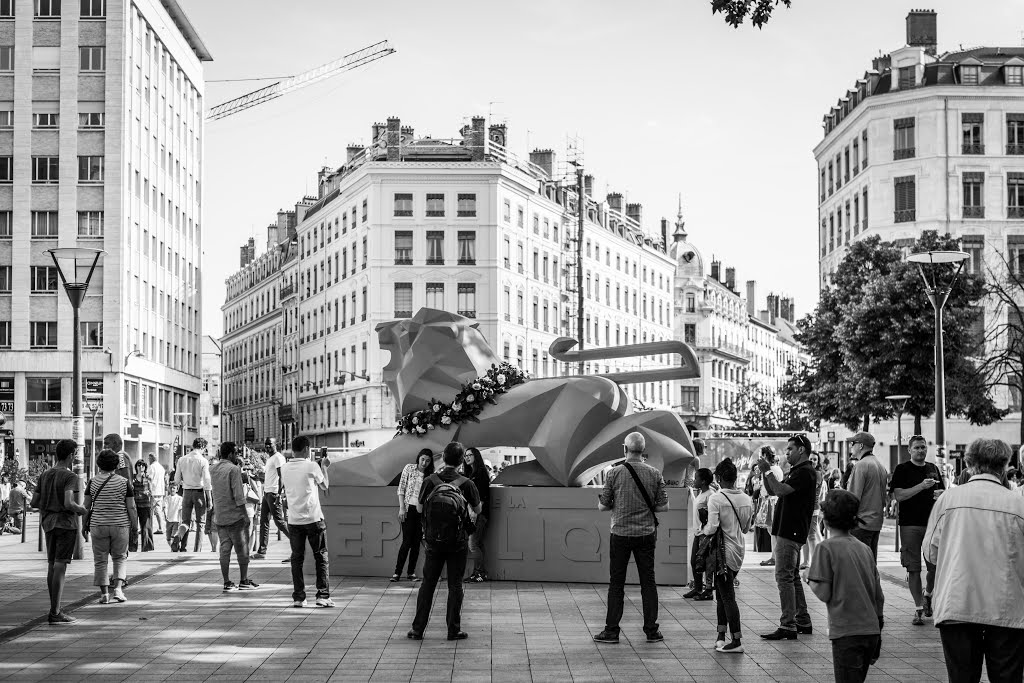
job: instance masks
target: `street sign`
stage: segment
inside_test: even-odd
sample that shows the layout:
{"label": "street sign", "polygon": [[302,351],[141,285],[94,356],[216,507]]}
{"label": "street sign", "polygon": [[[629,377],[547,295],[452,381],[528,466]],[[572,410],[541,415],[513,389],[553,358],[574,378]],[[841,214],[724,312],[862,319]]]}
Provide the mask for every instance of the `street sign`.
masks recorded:
{"label": "street sign", "polygon": [[142,434],[142,429],[139,423],[133,423],[128,430],[128,434],[131,438],[135,439],[139,438]]}
{"label": "street sign", "polygon": [[832,441],[836,440],[836,432],[830,431],[831,432],[827,432],[827,440]]}
{"label": "street sign", "polygon": [[255,441],[255,429],[252,427],[246,427],[244,431],[244,441],[249,442]]}
{"label": "street sign", "polygon": [[84,378],[84,393],[87,398],[97,398],[102,399],[104,390],[103,387],[103,378]]}

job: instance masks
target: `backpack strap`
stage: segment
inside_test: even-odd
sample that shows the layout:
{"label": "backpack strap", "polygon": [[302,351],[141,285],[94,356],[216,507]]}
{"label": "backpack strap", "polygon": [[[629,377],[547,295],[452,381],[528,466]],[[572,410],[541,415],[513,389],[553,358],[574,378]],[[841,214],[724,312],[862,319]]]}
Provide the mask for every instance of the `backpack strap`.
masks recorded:
{"label": "backpack strap", "polygon": [[627,462],[623,462],[624,467],[628,470],[641,494],[654,519],[654,522],[656,529],[659,525],[659,521],[656,512],[655,507],[652,502],[648,492],[642,483],[633,467]]}

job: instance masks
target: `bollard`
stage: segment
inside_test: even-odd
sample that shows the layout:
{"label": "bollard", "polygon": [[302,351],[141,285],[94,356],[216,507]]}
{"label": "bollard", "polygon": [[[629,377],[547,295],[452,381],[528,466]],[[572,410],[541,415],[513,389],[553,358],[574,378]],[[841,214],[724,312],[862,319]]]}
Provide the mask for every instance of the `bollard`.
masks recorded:
{"label": "bollard", "polygon": [[28,510],[26,510],[23,515],[23,518],[21,528],[21,543],[25,543],[27,538],[27,528]]}
{"label": "bollard", "polygon": [[43,550],[43,536],[41,520],[41,515],[40,517],[40,521],[37,526],[38,530],[38,538],[37,551],[42,552]]}

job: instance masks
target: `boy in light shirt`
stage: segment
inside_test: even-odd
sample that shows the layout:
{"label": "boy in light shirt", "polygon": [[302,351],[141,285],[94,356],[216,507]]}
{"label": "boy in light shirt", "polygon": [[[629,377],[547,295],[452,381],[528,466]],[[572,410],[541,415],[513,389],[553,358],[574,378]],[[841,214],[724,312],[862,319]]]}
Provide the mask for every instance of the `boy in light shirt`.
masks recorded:
{"label": "boy in light shirt", "polygon": [[166,526],[166,538],[173,551],[174,550],[173,537],[181,522],[181,518],[182,497],[178,492],[177,487],[170,487],[167,492],[163,501]]}

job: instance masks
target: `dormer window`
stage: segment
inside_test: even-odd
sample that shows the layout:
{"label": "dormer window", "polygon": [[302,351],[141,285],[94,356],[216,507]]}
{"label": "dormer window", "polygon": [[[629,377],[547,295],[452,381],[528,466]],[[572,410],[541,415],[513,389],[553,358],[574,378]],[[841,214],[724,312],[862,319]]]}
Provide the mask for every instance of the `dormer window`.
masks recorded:
{"label": "dormer window", "polygon": [[961,84],[968,85],[978,85],[980,76],[980,67],[975,65],[961,65],[960,70]]}
{"label": "dormer window", "polygon": [[1004,67],[1004,80],[1006,85],[1020,86],[1024,86],[1024,65],[1008,65]]}

